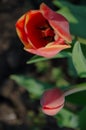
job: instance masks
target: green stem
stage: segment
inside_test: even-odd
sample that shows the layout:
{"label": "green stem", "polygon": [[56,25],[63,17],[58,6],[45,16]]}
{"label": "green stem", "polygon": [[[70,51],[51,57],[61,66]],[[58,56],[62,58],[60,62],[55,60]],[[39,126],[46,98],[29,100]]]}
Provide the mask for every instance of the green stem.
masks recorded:
{"label": "green stem", "polygon": [[64,92],[64,96],[67,96],[78,92],[86,90],[86,86],[81,86],[83,87],[75,87],[74,89],[74,87],[71,89],[67,90]]}

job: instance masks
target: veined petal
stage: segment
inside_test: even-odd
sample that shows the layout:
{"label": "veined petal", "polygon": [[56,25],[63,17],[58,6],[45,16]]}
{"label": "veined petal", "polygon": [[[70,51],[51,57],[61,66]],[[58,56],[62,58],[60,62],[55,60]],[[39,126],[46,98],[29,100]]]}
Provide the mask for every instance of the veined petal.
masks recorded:
{"label": "veined petal", "polygon": [[54,29],[55,33],[56,33],[61,37],[68,42],[71,42],[72,41],[71,36],[69,32],[69,26],[68,22],[65,17],[55,12],[49,8],[46,4],[42,3],[40,7],[40,10],[43,15],[48,21],[52,28]]}
{"label": "veined petal", "polygon": [[28,41],[25,33],[24,27],[26,15],[24,15],[17,21],[16,26],[16,30],[19,37],[22,42],[25,46],[25,47],[30,48],[31,48],[31,46]]}

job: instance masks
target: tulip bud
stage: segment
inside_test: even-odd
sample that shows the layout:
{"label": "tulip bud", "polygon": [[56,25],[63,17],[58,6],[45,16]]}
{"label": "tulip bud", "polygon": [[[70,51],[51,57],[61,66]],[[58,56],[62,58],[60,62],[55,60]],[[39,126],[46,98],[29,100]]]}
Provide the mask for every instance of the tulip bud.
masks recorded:
{"label": "tulip bud", "polygon": [[42,107],[42,111],[46,114],[52,116],[56,114],[63,108],[65,99],[64,96],[63,92],[58,88],[52,88],[54,89],[50,89],[44,92],[43,94],[40,102]]}

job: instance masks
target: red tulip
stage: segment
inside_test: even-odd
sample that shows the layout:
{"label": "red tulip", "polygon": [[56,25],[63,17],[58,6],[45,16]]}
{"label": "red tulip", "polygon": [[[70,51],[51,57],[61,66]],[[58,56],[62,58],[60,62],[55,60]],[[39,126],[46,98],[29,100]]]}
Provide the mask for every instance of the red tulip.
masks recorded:
{"label": "red tulip", "polygon": [[27,51],[31,53],[35,54],[49,58],[53,57],[55,55],[61,51],[62,50],[70,47],[71,46],[67,43],[71,42],[71,37],[69,31],[69,26],[68,22],[62,15],[57,13],[52,10],[46,5],[43,3],[42,3],[39,10],[32,10],[26,13],[17,21],[16,26],[17,33],[20,39],[23,43],[25,47],[23,48]]}
{"label": "red tulip", "polygon": [[42,111],[46,114],[52,116],[56,114],[63,108],[65,99],[62,91],[58,88],[53,88],[55,89],[51,89],[44,92],[42,97],[41,100]]}

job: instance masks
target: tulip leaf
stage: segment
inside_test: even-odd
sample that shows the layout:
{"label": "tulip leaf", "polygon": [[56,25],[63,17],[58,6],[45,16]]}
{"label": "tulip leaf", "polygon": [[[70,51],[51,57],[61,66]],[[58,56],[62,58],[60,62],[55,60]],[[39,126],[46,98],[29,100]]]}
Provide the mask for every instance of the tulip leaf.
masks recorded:
{"label": "tulip leaf", "polygon": [[76,18],[68,7],[65,7],[61,8],[59,11],[58,9],[58,13],[62,14],[62,15],[68,19],[70,23],[74,23],[77,24],[78,23],[78,19]]}
{"label": "tulip leaf", "polygon": [[79,105],[86,106],[86,99],[85,101],[86,97],[86,91],[80,91],[82,92],[78,92],[73,94],[66,97],[66,101],[70,102],[79,106]]}
{"label": "tulip leaf", "polygon": [[66,89],[69,89],[69,92],[71,88],[72,90],[75,89],[80,90],[81,88],[81,91],[74,93],[65,97],[66,101],[70,102],[77,105],[85,106],[86,104],[86,99],[85,101],[86,97],[86,83],[82,83],[78,84],[71,86],[68,88]]}
{"label": "tulip leaf", "polygon": [[72,56],[73,63],[75,68],[77,72],[80,77],[86,77],[86,60],[85,56],[84,56],[79,42],[76,42],[73,49]]}
{"label": "tulip leaf", "polygon": [[61,14],[62,14],[67,18],[70,23],[70,30],[72,34],[83,38],[86,38],[86,21],[85,23],[86,19],[86,6],[80,5],[75,5],[67,1],[61,0],[54,0],[54,4],[61,9],[57,12],[61,12]]}
{"label": "tulip leaf", "polygon": [[81,43],[83,43],[83,45],[86,45],[86,39],[85,38],[77,37],[77,40]]}
{"label": "tulip leaf", "polygon": [[79,116],[79,120],[80,130],[85,130],[86,128],[86,107],[84,108],[83,109],[80,113]]}
{"label": "tulip leaf", "polygon": [[46,58],[39,56],[33,56],[28,62],[27,60],[27,64],[30,64],[42,61],[45,61],[50,59],[63,58],[70,57],[71,55],[71,53],[69,52],[63,51],[59,53],[54,57],[50,58]]}
{"label": "tulip leaf", "polygon": [[56,117],[58,124],[60,127],[64,127],[77,128],[79,123],[78,120],[78,115],[75,114],[70,111],[63,108],[55,117]]}
{"label": "tulip leaf", "polygon": [[54,87],[50,84],[46,84],[48,83],[41,82],[37,80],[36,80],[33,78],[27,76],[19,75],[11,75],[10,78],[15,81],[17,82],[15,83],[17,83],[22,87],[26,89],[32,96],[33,94],[33,97],[38,98],[41,96],[44,91],[45,90],[49,88],[50,88]]}

